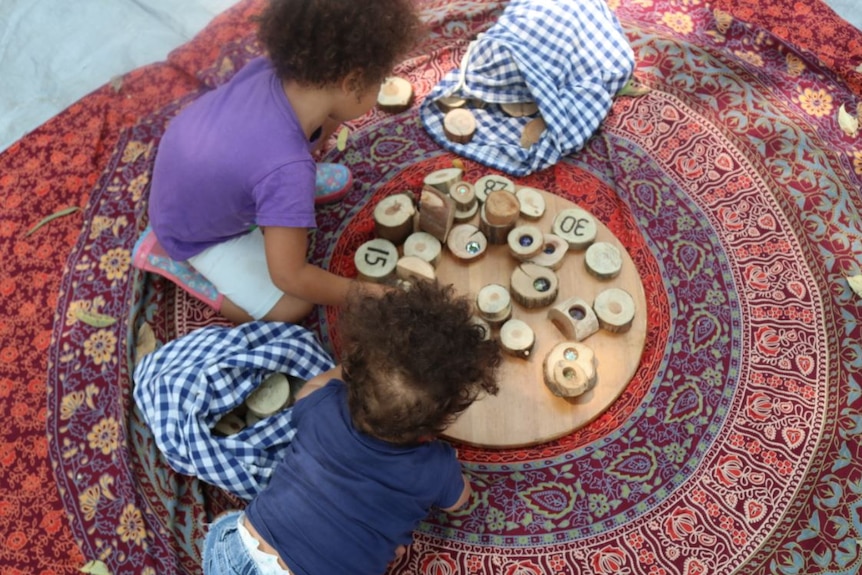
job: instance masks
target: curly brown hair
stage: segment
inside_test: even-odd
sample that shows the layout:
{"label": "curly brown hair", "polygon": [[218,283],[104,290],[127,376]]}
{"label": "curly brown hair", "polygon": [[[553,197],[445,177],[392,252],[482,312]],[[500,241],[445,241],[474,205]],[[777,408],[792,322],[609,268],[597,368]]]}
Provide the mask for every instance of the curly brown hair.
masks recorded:
{"label": "curly brown hair", "polygon": [[349,409],[355,426],[369,435],[397,444],[412,444],[426,437],[438,435],[483,393],[497,394],[496,374],[502,359],[497,341],[484,339],[483,329],[472,321],[472,303],[465,298],[456,296],[453,288],[426,281],[416,283],[408,290],[391,290],[380,298],[359,290],[351,295],[338,323],[341,336],[343,376],[348,388]]}
{"label": "curly brown hair", "polygon": [[270,0],[269,5],[260,16],[258,36],[266,49],[279,77],[283,79],[290,78],[302,84],[318,87],[330,85],[340,82],[353,72],[359,72],[359,90],[381,82],[390,72],[396,61],[410,49],[424,29],[412,0]]}

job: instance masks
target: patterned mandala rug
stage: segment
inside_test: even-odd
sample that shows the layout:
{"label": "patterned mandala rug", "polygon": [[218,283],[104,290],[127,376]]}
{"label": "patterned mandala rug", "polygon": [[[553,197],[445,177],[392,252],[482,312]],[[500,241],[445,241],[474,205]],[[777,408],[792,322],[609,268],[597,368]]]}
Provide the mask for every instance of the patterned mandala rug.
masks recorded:
{"label": "patterned mandala rug", "polygon": [[[611,1],[635,52],[638,76],[652,90],[641,98],[618,98],[600,131],[583,150],[552,168],[517,181],[563,196],[592,212],[624,243],[643,280],[649,311],[647,341],[641,364],[623,396],[592,424],[555,441],[525,449],[494,450],[458,445],[476,492],[468,508],[453,514],[435,513],[422,524],[409,551],[391,567],[391,574],[584,574],[681,575],[745,573],[796,574],[853,574],[862,569],[862,448],[862,343],[862,306],[844,279],[859,272],[862,249],[862,145],[842,132],[836,120],[838,106],[859,100],[835,73],[767,31],[699,1]],[[222,492],[169,470],[130,401],[130,373],[138,328],[147,322],[161,343],[220,319],[172,285],[130,269],[130,250],[145,224],[146,198],[154,150],[168,120],[194,96],[185,94],[121,134],[84,213],[84,231],[73,249],[63,277],[49,354],[48,449],[70,524],[84,558],[105,560],[114,573],[196,573],[205,518],[242,503]],[[415,110],[393,116],[375,112],[352,124],[349,146],[325,159],[349,165],[358,185],[342,202],[320,209],[311,259],[335,272],[354,276],[353,251],[373,234],[372,207],[384,196],[420,186],[424,174],[453,162],[423,131]],[[503,7],[499,2],[425,0],[421,4],[433,33],[395,72],[410,79],[419,99],[463,57],[469,38],[491,25]],[[252,3],[235,13],[243,32],[222,43],[198,77],[206,88],[221,84],[260,50],[247,31]],[[322,309],[306,323],[331,347],[333,310]],[[80,321],[80,309],[121,318],[113,325],[93,326]],[[474,180],[490,171],[465,160],[466,179]]]}

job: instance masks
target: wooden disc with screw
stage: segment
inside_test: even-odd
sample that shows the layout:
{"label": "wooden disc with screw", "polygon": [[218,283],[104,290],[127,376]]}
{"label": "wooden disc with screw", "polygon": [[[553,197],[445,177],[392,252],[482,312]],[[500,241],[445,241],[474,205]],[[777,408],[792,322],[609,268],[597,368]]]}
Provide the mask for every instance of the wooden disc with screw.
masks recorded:
{"label": "wooden disc with screw", "polygon": [[531,225],[522,225],[514,228],[507,236],[507,242],[510,254],[516,259],[520,261],[529,261],[543,250],[544,246],[544,235],[538,227]]}
{"label": "wooden disc with screw", "polygon": [[379,201],[374,210],[373,216],[375,227],[375,234],[379,237],[390,241],[397,245],[401,243],[413,232],[415,209],[412,197],[403,193],[385,197]]}
{"label": "wooden disc with screw", "polygon": [[525,359],[529,357],[535,343],[535,334],[531,327],[525,322],[521,320],[512,318],[505,322],[500,328],[500,342],[502,349],[511,355]]}
{"label": "wooden disc with screw", "polygon": [[511,274],[511,286],[512,298],[527,309],[531,309],[549,305],[554,302],[558,294],[559,282],[557,275],[550,269],[530,263],[522,263]]}
{"label": "wooden disc with screw", "polygon": [[457,210],[462,211],[468,210],[477,204],[474,185],[468,182],[460,181],[449,187],[449,194],[455,203]]}
{"label": "wooden disc with screw", "polygon": [[598,229],[595,219],[591,214],[580,208],[570,208],[557,213],[552,226],[552,232],[556,235],[564,239],[569,245],[570,249],[577,250],[584,250],[595,241]]}
{"label": "wooden disc with screw", "polygon": [[403,247],[403,252],[404,256],[412,256],[420,258],[434,266],[438,263],[442,250],[442,244],[437,238],[426,232],[415,232],[406,238]]}
{"label": "wooden disc with screw", "polygon": [[364,243],[358,248],[354,256],[354,262],[361,279],[376,282],[385,282],[391,278],[396,268],[398,259],[398,250],[394,243],[382,238],[375,238]]}
{"label": "wooden disc with screw", "polygon": [[520,117],[531,116],[537,113],[539,109],[538,106],[535,102],[519,102],[515,103],[504,103],[500,104],[500,107],[504,113],[511,117]]}
{"label": "wooden disc with screw", "polygon": [[608,288],[597,295],[593,303],[593,309],[602,328],[613,333],[622,333],[628,331],[632,324],[635,314],[635,304],[631,295],[626,291],[619,288]]}
{"label": "wooden disc with screw", "polygon": [[482,287],[477,294],[476,306],[480,317],[486,321],[492,326],[499,326],[511,317],[512,309],[511,296],[508,290],[504,287],[498,284],[489,284]]}
{"label": "wooden disc with screw", "polygon": [[570,245],[565,240],[553,234],[543,234],[543,248],[539,253],[528,260],[532,263],[555,270],[558,270],[563,264]]}
{"label": "wooden disc with screw", "polygon": [[258,387],[246,398],[245,403],[249,411],[258,417],[262,419],[272,415],[282,410],[288,403],[290,399],[290,386],[287,376],[281,373],[273,373],[264,379]]}
{"label": "wooden disc with screw", "polygon": [[488,244],[487,239],[483,233],[475,226],[471,224],[459,224],[452,228],[447,239],[446,245],[450,252],[458,259],[464,261],[474,260],[485,253]]}
{"label": "wooden disc with screw", "polygon": [[445,114],[443,121],[443,127],[446,137],[451,141],[462,144],[469,143],[476,131],[477,124],[474,116],[470,110],[463,108],[455,108]]}
{"label": "wooden disc with screw", "polygon": [[538,143],[546,129],[546,124],[542,117],[537,117],[526,124],[523,129],[520,141],[521,148],[528,149],[537,143]]}
{"label": "wooden disc with screw", "polygon": [[396,275],[398,279],[412,282],[419,280],[436,281],[436,274],[433,266],[428,262],[416,256],[406,256],[399,259],[396,268]]}
{"label": "wooden disc with screw", "polygon": [[592,389],[597,381],[595,354],[588,346],[577,342],[560,342],[546,355],[543,365],[543,369],[545,384],[554,395],[569,398],[577,397]]}
{"label": "wooden disc with screw", "polygon": [[445,194],[451,194],[451,187],[455,184],[461,181],[463,174],[463,169],[453,167],[451,168],[446,168],[434,171],[427,175],[423,180],[423,184],[434,188]]}
{"label": "wooden disc with screw", "polygon": [[488,195],[494,191],[507,191],[514,194],[516,190],[514,182],[508,178],[499,175],[491,174],[479,178],[474,184],[475,194],[478,201],[484,203]]}
{"label": "wooden disc with screw", "polygon": [[411,106],[414,96],[413,88],[409,81],[403,78],[395,76],[391,76],[386,78],[382,84],[378,93],[377,102],[378,107],[382,110],[389,113],[397,113],[405,111]]}
{"label": "wooden disc with screw", "polygon": [[599,323],[593,308],[585,301],[578,297],[572,297],[556,305],[548,310],[547,317],[560,331],[566,339],[579,342],[585,339],[599,330]]}
{"label": "wooden disc with screw", "polygon": [[420,196],[419,209],[419,228],[435,237],[442,242],[444,242],[454,222],[455,204],[449,196],[430,186],[424,186]]}
{"label": "wooden disc with screw", "polygon": [[584,260],[586,268],[592,275],[601,280],[605,280],[614,278],[618,276],[622,268],[622,257],[621,253],[617,247],[607,242],[595,242],[589,246],[586,251]]}
{"label": "wooden disc with screw", "polygon": [[535,220],[539,219],[544,215],[546,208],[546,203],[543,196],[540,191],[534,188],[526,187],[522,187],[515,193],[519,201],[521,215],[528,219]]}

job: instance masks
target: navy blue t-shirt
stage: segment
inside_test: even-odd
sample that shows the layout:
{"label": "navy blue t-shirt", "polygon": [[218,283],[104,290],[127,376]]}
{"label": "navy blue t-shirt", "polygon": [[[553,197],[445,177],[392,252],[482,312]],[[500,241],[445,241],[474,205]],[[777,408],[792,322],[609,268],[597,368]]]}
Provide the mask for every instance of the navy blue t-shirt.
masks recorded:
{"label": "navy blue t-shirt", "polygon": [[246,512],[252,525],[279,553],[289,568],[297,575],[372,575],[384,573],[398,546],[410,544],[413,531],[433,506],[447,508],[455,504],[463,490],[461,466],[452,447],[438,440],[406,448],[378,440],[354,429],[348,410],[346,385],[341,380],[331,380],[327,385],[297,402],[293,409],[292,420],[297,432],[284,459],[276,469],[269,484],[247,507]]}

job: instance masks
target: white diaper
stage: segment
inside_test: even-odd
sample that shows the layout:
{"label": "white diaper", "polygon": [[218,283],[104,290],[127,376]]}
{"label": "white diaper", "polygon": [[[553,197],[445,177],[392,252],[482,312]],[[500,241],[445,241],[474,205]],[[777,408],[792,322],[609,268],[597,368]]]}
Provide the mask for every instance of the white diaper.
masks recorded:
{"label": "white diaper", "polygon": [[278,562],[278,557],[264,552],[259,549],[259,544],[244,525],[244,520],[245,516],[242,512],[238,517],[237,529],[241,539],[249,553],[262,575],[292,575],[291,571],[283,569]]}

